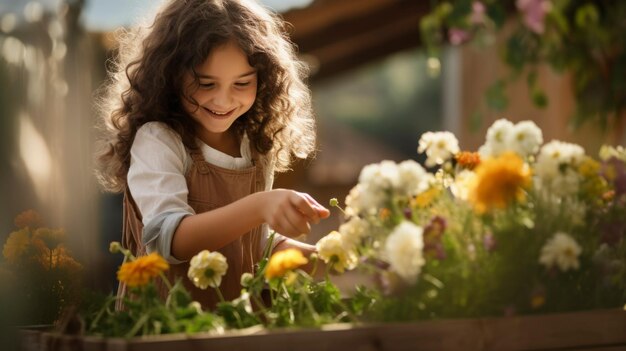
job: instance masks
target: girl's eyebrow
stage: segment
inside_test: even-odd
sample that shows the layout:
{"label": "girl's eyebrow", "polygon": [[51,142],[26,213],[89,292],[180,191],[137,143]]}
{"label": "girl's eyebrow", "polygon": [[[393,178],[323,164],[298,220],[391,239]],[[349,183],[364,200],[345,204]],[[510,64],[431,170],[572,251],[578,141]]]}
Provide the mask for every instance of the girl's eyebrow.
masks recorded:
{"label": "girl's eyebrow", "polygon": [[[256,74],[256,70],[252,70],[254,71],[247,72],[236,77],[238,79],[247,77]],[[209,75],[199,74],[197,74],[198,78],[211,79],[217,79],[217,77]]]}

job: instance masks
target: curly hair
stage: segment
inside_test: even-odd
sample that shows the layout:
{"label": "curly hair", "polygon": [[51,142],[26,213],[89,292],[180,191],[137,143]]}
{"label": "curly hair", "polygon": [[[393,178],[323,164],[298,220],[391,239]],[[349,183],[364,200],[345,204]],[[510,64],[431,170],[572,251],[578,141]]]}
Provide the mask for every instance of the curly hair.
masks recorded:
{"label": "curly hair", "polygon": [[285,24],[280,17],[251,0],[169,0],[158,12],[151,26],[138,26],[131,30],[118,32],[119,51],[117,59],[109,69],[109,77],[97,106],[102,116],[103,135],[97,153],[97,176],[106,191],[120,192],[125,188],[127,171],[130,165],[130,150],[137,131],[143,124],[152,121],[162,122],[178,134],[187,149],[197,149],[196,136],[197,123],[183,109],[184,90],[183,76],[190,73],[197,85],[199,79],[194,68],[203,63],[213,49],[233,39],[247,55],[250,64],[257,71],[258,81],[257,97],[251,109],[236,120],[232,126],[239,135],[247,133],[253,148],[278,172],[287,170],[294,157],[305,158],[315,149],[315,125],[311,105],[311,94],[304,81],[308,73],[307,67],[296,56],[295,47],[287,37]]}

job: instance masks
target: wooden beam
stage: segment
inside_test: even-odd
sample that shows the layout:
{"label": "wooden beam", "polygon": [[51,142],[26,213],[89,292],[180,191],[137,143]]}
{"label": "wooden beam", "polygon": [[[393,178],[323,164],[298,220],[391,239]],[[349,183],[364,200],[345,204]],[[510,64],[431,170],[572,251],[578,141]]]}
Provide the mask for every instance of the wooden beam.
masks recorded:
{"label": "wooden beam", "polygon": [[293,25],[292,37],[304,37],[310,35],[314,35],[322,28],[330,27],[334,24],[348,21],[352,18],[375,12],[384,7],[392,3],[397,2],[397,0],[317,0],[305,8],[296,9],[283,13],[283,18],[289,23]]}
{"label": "wooden beam", "polygon": [[398,0],[391,2],[386,2],[384,6],[370,7],[368,12],[362,11],[348,18],[344,16],[341,22],[326,23],[315,30],[306,35],[296,35],[299,22],[293,22],[296,30],[292,39],[298,46],[301,54],[313,56],[318,66],[317,73],[310,79],[319,80],[397,51],[419,46],[421,44],[419,28],[419,22],[421,18],[429,9],[429,5],[423,1],[407,0]]}

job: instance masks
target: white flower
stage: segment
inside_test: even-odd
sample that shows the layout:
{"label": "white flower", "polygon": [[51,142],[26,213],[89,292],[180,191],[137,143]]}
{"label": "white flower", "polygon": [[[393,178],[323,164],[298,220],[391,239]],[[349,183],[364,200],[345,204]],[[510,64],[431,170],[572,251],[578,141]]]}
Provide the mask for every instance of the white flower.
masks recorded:
{"label": "white flower", "polygon": [[577,191],[580,178],[576,168],[585,156],[585,150],[579,145],[554,140],[548,143],[543,146],[540,151],[535,166],[535,173],[538,178],[538,188],[544,188],[561,196],[571,195]]}
{"label": "white flower", "polygon": [[582,250],[576,241],[568,235],[562,232],[558,232],[542,247],[539,263],[540,263],[549,268],[557,265],[561,271],[567,271],[570,269],[579,269],[579,263],[578,258]]}
{"label": "white flower", "polygon": [[523,157],[526,157],[530,155],[536,154],[540,146],[543,142],[542,130],[532,121],[523,121],[516,124],[513,129],[511,136],[512,137],[511,144],[511,149]]}
{"label": "white flower", "polygon": [[333,231],[322,238],[316,243],[316,247],[319,256],[326,264],[330,263],[335,271],[342,273],[346,269],[350,270],[356,266],[357,258],[354,252],[348,248],[340,233],[336,231]]}
{"label": "white flower", "polygon": [[[506,119],[499,119],[490,126],[487,131],[485,145],[478,150],[481,151],[481,156],[491,156],[495,157],[511,149],[510,141],[514,130],[514,124]],[[488,154],[482,154],[482,152],[488,152]]]}
{"label": "white flower", "polygon": [[222,276],[226,273],[228,266],[226,259],[220,252],[211,252],[207,250],[203,250],[194,256],[191,260],[188,272],[188,276],[195,286],[201,289],[205,289],[209,286],[216,288],[221,284]]}
{"label": "white flower", "polygon": [[385,193],[381,191],[368,191],[363,184],[358,184],[351,189],[345,200],[346,207],[345,210],[347,216],[358,216],[361,214],[369,214],[371,215],[376,213],[377,209],[385,200]]}
{"label": "white flower", "polygon": [[428,189],[433,178],[432,174],[428,173],[421,165],[413,160],[405,160],[398,165],[398,181],[397,192],[402,195],[409,196],[414,196],[419,194]]}
{"label": "white flower", "polygon": [[467,200],[469,192],[470,186],[475,178],[475,172],[468,170],[464,170],[455,175],[454,182],[450,185],[450,189],[453,195],[457,198],[463,200]]}
{"label": "white flower", "polygon": [[349,248],[354,248],[360,244],[361,240],[367,233],[369,227],[369,223],[367,221],[353,215],[348,222],[341,224],[338,230],[341,235],[342,235],[344,244]]}
{"label": "white flower", "polygon": [[614,157],[625,162],[626,162],[626,150],[624,147],[619,145],[615,147],[607,145],[603,145],[600,149],[599,153],[599,157],[602,161],[606,161],[613,157]]}
{"label": "white flower", "polygon": [[409,221],[402,221],[393,231],[386,240],[385,247],[385,256],[390,265],[391,270],[395,272],[408,283],[414,283],[416,280],[425,262],[423,256],[423,229]]}
{"label": "white flower", "polygon": [[450,132],[427,132],[422,135],[419,141],[418,153],[426,152],[427,158],[425,163],[427,167],[432,167],[436,165],[440,165],[449,160],[452,156],[460,151],[457,138]]}
{"label": "white flower", "polygon": [[375,191],[381,191],[395,187],[398,183],[398,172],[396,162],[385,160],[379,163],[366,165],[361,171],[359,177],[359,183],[362,184],[370,190]]}

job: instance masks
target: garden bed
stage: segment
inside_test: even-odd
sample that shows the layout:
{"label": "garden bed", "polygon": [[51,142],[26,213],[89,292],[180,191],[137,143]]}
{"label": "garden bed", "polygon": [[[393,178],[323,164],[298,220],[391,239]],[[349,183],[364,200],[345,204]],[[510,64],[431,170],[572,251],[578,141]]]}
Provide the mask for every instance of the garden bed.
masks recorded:
{"label": "garden bed", "polygon": [[547,315],[431,321],[408,323],[396,323],[353,326],[346,324],[331,325],[318,329],[283,329],[269,330],[255,327],[238,331],[230,331],[221,335],[196,334],[190,335],[179,334],[127,339],[71,336],[33,330],[21,330],[21,350],[161,351],[170,350],[177,351],[192,350],[196,351],[269,350],[274,351],[295,349],[299,351],[342,350],[533,350],[626,350],[626,310],[611,309]]}

